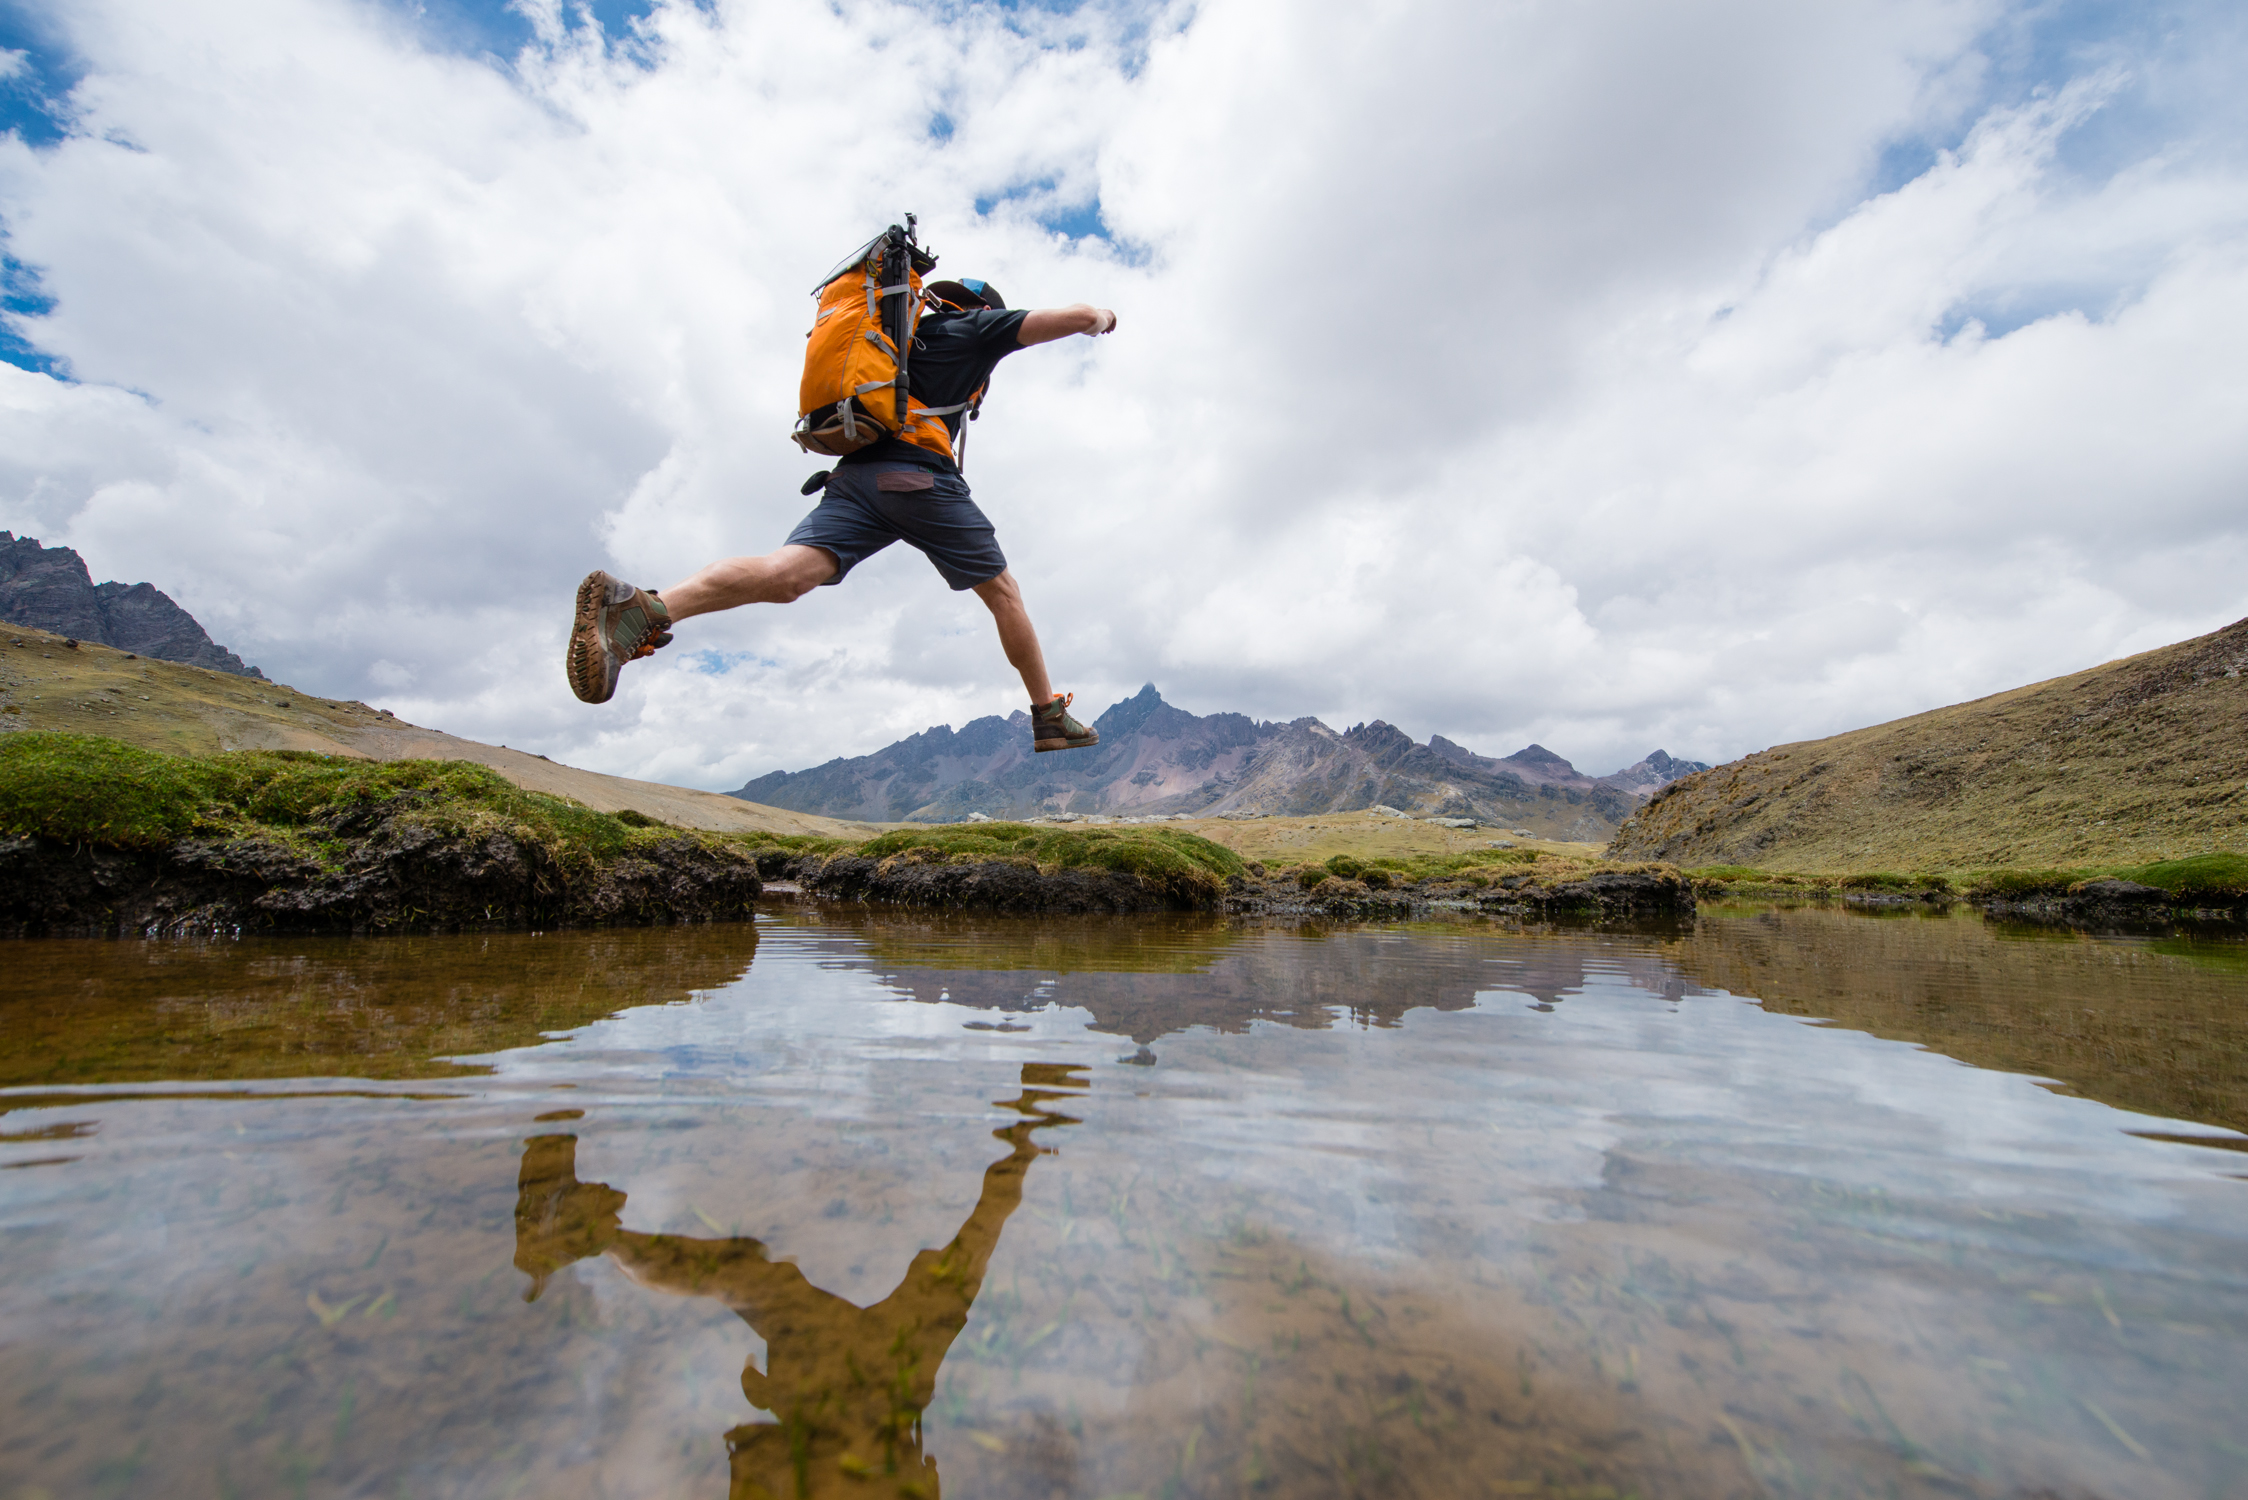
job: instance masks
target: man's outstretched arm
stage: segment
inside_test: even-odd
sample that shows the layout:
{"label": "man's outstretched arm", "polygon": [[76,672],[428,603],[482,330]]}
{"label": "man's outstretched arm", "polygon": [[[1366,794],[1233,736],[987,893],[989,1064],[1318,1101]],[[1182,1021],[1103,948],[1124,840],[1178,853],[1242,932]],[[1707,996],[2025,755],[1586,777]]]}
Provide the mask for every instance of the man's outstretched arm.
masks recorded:
{"label": "man's outstretched arm", "polygon": [[1027,313],[1019,327],[1018,345],[1028,346],[1049,342],[1074,334],[1097,336],[1115,331],[1117,315],[1111,310],[1080,303],[1061,308],[1032,310]]}

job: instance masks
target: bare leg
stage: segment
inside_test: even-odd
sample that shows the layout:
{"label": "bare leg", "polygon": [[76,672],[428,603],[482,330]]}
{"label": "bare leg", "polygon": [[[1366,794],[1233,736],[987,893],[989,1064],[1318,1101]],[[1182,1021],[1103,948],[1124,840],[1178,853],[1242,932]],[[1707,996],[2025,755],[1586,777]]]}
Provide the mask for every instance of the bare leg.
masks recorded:
{"label": "bare leg", "polygon": [[839,563],[835,556],[823,549],[799,544],[788,544],[766,556],[729,558],[710,564],[659,595],[673,621],[753,603],[790,603],[837,574]]}
{"label": "bare leg", "polygon": [[1033,706],[1045,705],[1054,696],[1039,642],[1017,584],[1009,571],[1005,571],[975,587],[974,591],[987,605],[993,614],[1005,656],[1021,675]]}

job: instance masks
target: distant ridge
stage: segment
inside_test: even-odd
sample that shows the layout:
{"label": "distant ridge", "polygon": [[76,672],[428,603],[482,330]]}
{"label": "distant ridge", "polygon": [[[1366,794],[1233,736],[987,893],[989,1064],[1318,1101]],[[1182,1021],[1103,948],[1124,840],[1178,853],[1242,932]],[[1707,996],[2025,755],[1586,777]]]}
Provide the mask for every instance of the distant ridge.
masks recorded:
{"label": "distant ridge", "polygon": [[1815,741],[1784,745],[1675,781],[1623,826],[1609,851],[1612,857],[1669,860],[1688,867],[1733,864],[1806,873],[2080,866],[2095,862],[2142,863],[2221,851],[2248,852],[2248,619],[2202,637],[1971,702]]}
{"label": "distant ridge", "polygon": [[1425,816],[1469,817],[1558,839],[1604,841],[1643,798],[1675,776],[1702,767],[1658,752],[1610,777],[1588,778],[1560,756],[1534,745],[1503,760],[1478,755],[1438,736],[1425,745],[1380,720],[1339,732],[1311,717],[1281,724],[1230,713],[1197,716],[1168,704],[1151,683],[1096,719],[1102,742],[1096,749],[1036,756],[1031,748],[1027,713],[979,718],[958,731],[939,725],[865,756],[842,758],[803,772],[772,772],[731,793],[738,798],[825,816],[882,821],[957,822],[977,813],[996,818],[1074,813],[1120,815],[1263,813],[1295,816],[1387,806]]}
{"label": "distant ridge", "polygon": [[37,540],[0,530],[0,621],[108,646],[143,656],[264,680],[262,672],[214,642],[194,617],[151,584],[93,583],[83,559],[70,547],[45,547]]}

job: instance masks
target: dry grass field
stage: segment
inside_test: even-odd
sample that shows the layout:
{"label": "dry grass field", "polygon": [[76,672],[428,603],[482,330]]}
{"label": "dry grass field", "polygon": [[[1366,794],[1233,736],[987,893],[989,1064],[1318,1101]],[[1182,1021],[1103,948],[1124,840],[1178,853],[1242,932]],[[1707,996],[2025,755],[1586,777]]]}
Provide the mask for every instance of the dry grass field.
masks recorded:
{"label": "dry grass field", "polygon": [[1361,811],[1285,818],[1277,817],[1250,820],[1200,819],[1168,823],[1164,826],[1187,830],[1224,845],[1248,861],[1258,861],[1275,870],[1306,864],[1319,864],[1338,854],[1362,860],[1470,855],[1502,842],[1544,854],[1591,860],[1600,857],[1602,845],[1516,836],[1507,831],[1482,828],[1459,830],[1410,819],[1390,818]]}

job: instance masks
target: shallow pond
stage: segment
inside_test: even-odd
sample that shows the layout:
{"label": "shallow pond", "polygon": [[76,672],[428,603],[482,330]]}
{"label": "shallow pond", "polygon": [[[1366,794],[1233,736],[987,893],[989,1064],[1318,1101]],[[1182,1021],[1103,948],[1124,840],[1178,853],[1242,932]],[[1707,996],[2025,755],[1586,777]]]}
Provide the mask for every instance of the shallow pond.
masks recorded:
{"label": "shallow pond", "polygon": [[0,1495],[1074,1496],[2234,1496],[2248,1494],[2248,1030],[2248,944],[2011,932],[1971,916],[1873,919],[1831,910],[1714,910],[1677,929],[1534,931],[1480,923],[1293,931],[1189,920],[1035,925],[777,908],[753,927],[433,939],[8,944],[0,999]]}

